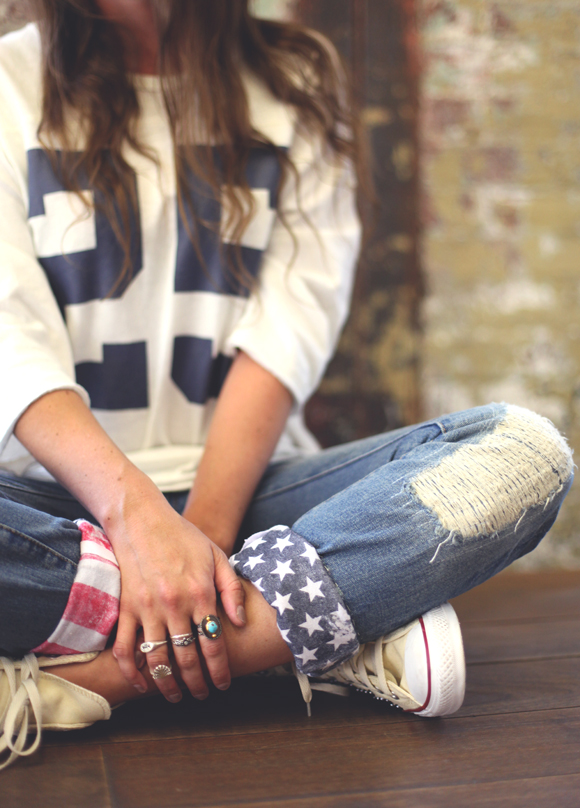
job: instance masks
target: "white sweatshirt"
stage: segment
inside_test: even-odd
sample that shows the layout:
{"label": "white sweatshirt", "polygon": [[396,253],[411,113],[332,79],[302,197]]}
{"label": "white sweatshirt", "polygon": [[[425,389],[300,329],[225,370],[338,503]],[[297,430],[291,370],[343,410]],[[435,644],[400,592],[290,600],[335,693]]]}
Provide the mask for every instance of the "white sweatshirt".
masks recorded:
{"label": "white sweatshirt", "polygon": [[[134,271],[130,282],[113,290],[124,259],[105,216],[85,209],[77,196],[63,189],[37,139],[41,105],[40,41],[36,26],[30,25],[0,39],[0,472],[51,479],[12,434],[16,421],[30,404],[45,393],[60,389],[76,389],[118,447],[164,491],[186,490],[193,482],[219,389],[236,349],[242,349],[282,382],[292,392],[296,406],[275,453],[275,459],[313,448],[314,441],[301,422],[300,408],[319,383],[347,313],[360,234],[354,203],[352,169],[326,160],[319,145],[298,130],[293,111],[272,97],[265,87],[250,75],[245,81],[254,126],[280,146],[287,147],[300,176],[299,205],[293,181],[277,195],[279,168],[274,158],[256,149],[247,171],[258,211],[242,238],[245,265],[260,278],[250,297],[227,283],[218,242],[229,243],[221,221],[221,205],[194,191],[192,196],[217,227],[202,234],[201,243],[210,281],[198,260],[177,211],[173,150],[157,77],[136,77],[140,107],[139,139],[157,152],[159,165],[127,148],[125,156],[135,175],[139,214],[132,227]],[[278,216],[284,210],[298,249]]]}

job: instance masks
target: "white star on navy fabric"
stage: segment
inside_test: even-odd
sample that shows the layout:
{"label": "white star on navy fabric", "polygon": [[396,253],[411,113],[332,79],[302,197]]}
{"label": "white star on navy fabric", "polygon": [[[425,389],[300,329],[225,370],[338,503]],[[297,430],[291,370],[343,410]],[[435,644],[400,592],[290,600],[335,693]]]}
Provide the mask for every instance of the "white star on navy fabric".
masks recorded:
{"label": "white star on navy fabric", "polygon": [[259,591],[263,593],[265,591],[263,587],[261,586],[262,578],[260,578],[253,582],[253,584],[258,590]]}
{"label": "white star on navy fabric", "polygon": [[277,609],[279,614],[283,614],[285,610],[294,610],[293,606],[290,605],[291,594],[283,596],[278,592],[276,592],[276,598],[272,601],[271,605]]}
{"label": "white star on navy fabric", "polygon": [[281,582],[286,575],[293,575],[295,574],[291,567],[292,560],[291,559],[285,562],[277,561],[277,568],[271,572],[272,575],[279,575]]}
{"label": "white star on navy fabric", "polygon": [[302,660],[302,665],[304,665],[308,662],[312,660],[316,660],[317,656],[316,657],[317,650],[311,650],[303,646],[302,654],[295,654],[295,657]]}
{"label": "white star on navy fabric", "polygon": [[307,612],[305,614],[306,619],[304,623],[299,624],[299,627],[303,628],[307,630],[310,636],[317,631],[323,631],[320,625],[321,616],[312,618]]}
{"label": "white star on navy fabric", "polygon": [[272,549],[276,549],[280,552],[283,552],[284,549],[288,547],[294,546],[294,543],[289,540],[288,536],[284,537],[279,537],[275,544],[272,545]]}
{"label": "white star on navy fabric", "polygon": [[341,646],[349,643],[357,637],[353,633],[341,632],[343,633],[338,633],[333,636],[333,639],[326,643],[329,645],[333,645],[335,651]]}
{"label": "white star on navy fabric", "polygon": [[253,570],[256,565],[265,563],[263,559],[263,553],[258,556],[249,556],[248,560],[244,566],[245,567],[249,566]]}
{"label": "white star on navy fabric", "polygon": [[288,644],[290,644],[290,641],[288,636],[290,629],[279,629],[281,635],[283,640]]}
{"label": "white star on navy fabric", "polygon": [[312,545],[305,542],[304,545],[306,549],[304,553],[300,554],[302,558],[305,557],[310,561],[311,568],[319,558],[319,556],[316,550]]}
{"label": "white star on navy fabric", "polygon": [[262,536],[261,532],[247,539],[244,544],[244,549],[255,549],[262,544],[266,543]]}
{"label": "white star on navy fabric", "polygon": [[341,621],[350,623],[351,619],[349,614],[345,608],[339,603],[337,610],[331,613],[331,616],[335,616]]}
{"label": "white star on navy fabric", "polygon": [[314,582],[308,577],[306,577],[307,583],[305,587],[300,588],[300,591],[306,592],[309,596],[311,602],[317,597],[325,598],[325,595],[320,591],[323,581]]}

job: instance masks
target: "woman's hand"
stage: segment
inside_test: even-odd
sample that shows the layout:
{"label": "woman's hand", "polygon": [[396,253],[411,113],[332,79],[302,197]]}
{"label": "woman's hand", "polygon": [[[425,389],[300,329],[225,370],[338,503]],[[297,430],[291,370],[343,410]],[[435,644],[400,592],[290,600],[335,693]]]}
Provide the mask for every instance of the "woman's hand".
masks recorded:
{"label": "woman's hand", "polygon": [[[15,429],[16,437],[95,517],[109,537],[121,568],[121,612],[115,649],[123,674],[138,688],[145,688],[145,680],[134,663],[134,643],[137,630],[142,624],[146,641],[168,639],[168,635],[190,633],[192,620],[197,624],[208,614],[216,614],[216,590],[228,617],[237,626],[243,626],[243,589],[222,551],[194,526],[176,513],[150,479],[132,464],[107,435],[77,393],[69,390],[58,390],[43,396],[32,403],[19,419]],[[194,695],[203,697],[207,692],[196,644],[175,649],[175,660],[184,681]],[[228,686],[230,680],[224,639],[211,641],[203,637],[199,642],[211,678],[218,687]],[[167,645],[148,654],[147,662],[150,669],[169,662]],[[156,680],[160,690],[167,696],[180,696],[174,676]]]}
{"label": "woman's hand", "polygon": [[[114,547],[121,569],[121,607],[114,652],[124,676],[140,691],[147,687],[144,678],[135,665],[134,646],[136,632],[142,625],[145,641],[162,640],[171,635],[188,634],[207,615],[216,613],[216,591],[220,597],[226,615],[237,626],[245,625],[244,594],[240,580],[230,566],[224,553],[193,525],[162,503],[149,504],[127,519],[117,528],[107,527],[106,532]],[[197,645],[171,648],[181,678],[194,697],[202,699],[209,695]],[[201,635],[198,642],[211,680],[218,689],[228,689],[231,680],[224,638],[211,640]],[[182,691],[172,675],[155,681],[167,700],[180,701]],[[147,665],[151,671],[159,665],[170,665],[169,645],[162,645],[147,654]]]}

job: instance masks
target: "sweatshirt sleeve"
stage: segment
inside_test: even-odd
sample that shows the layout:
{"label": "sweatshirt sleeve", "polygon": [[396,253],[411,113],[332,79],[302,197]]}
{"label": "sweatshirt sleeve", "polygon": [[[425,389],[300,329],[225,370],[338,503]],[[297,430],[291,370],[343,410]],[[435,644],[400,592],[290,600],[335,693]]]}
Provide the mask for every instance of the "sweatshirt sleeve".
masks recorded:
{"label": "sweatshirt sleeve", "polygon": [[71,389],[77,391],[88,404],[88,394],[76,383],[72,352],[65,324],[44,272],[36,259],[31,232],[27,222],[26,204],[21,180],[4,152],[0,151],[0,374],[2,394],[0,398],[0,453],[4,449],[20,416],[34,400],[47,393],[59,389]]}
{"label": "sweatshirt sleeve", "polygon": [[229,340],[230,350],[241,349],[280,380],[292,394],[298,408],[314,392],[333,353],[348,312],[361,231],[355,204],[355,181],[353,168],[348,161],[327,155],[321,143],[297,131],[288,155],[296,168],[296,176],[290,174],[281,193],[269,244],[263,257],[258,283]]}

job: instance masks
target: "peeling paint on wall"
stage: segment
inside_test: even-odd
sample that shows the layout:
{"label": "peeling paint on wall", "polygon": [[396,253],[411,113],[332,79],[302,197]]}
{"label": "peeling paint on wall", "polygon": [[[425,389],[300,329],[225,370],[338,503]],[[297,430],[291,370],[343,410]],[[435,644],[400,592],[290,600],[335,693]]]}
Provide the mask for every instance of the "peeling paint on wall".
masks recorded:
{"label": "peeling paint on wall", "polygon": [[[500,400],[530,407],[552,419],[568,436],[573,447],[580,447],[580,263],[580,0],[420,0],[420,19],[425,60],[422,88],[421,133],[425,195],[424,265],[428,288],[424,314],[423,384],[427,415]],[[567,498],[560,518],[549,538],[523,565],[558,564],[580,566],[580,547],[577,528],[580,518],[580,489],[576,484]]]}

